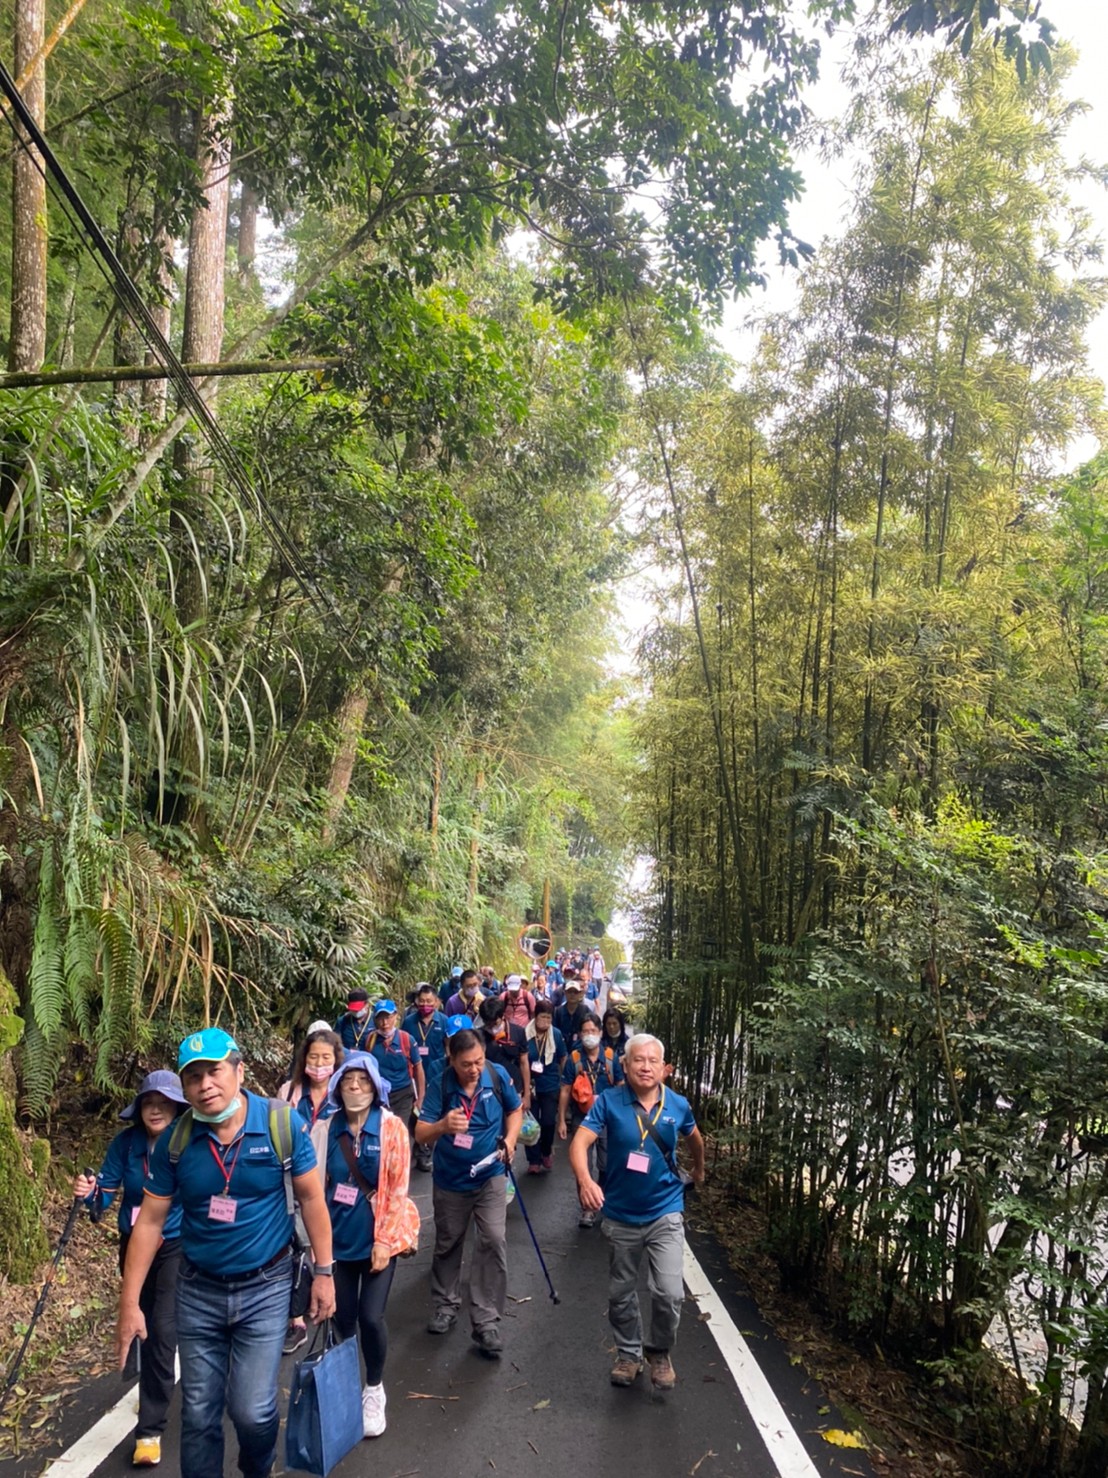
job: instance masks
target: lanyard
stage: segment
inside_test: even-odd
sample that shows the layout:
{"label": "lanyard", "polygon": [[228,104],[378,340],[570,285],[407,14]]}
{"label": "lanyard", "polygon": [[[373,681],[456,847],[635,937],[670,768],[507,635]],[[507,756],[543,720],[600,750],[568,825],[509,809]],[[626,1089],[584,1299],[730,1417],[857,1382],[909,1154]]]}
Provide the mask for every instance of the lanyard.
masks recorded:
{"label": "lanyard", "polygon": [[665,1101],[665,1086],[663,1083],[658,1103],[654,1108],[653,1120],[636,1101],[636,1115],[641,1134],[640,1147],[640,1153],[644,1150],[647,1137],[659,1120]]}
{"label": "lanyard", "polygon": [[420,1033],[421,1041],[426,1044],[430,1031],[436,1024],[432,1016],[428,1021],[426,1029],[421,1021],[416,1022],[417,1029]]}
{"label": "lanyard", "polygon": [[469,1099],[459,1090],[460,1106],[465,1114],[468,1125],[471,1120],[477,1104],[479,1100],[482,1086],[479,1080],[471,1100]]}
{"label": "lanyard", "polygon": [[228,1153],[233,1152],[228,1166],[224,1156],[217,1150],[215,1140],[209,1136],[208,1142],[212,1155],[225,1179],[222,1195],[228,1195],[232,1176],[239,1154],[244,1134],[240,1133],[228,1149]]}
{"label": "lanyard", "polygon": [[594,1067],[590,1062],[583,1048],[580,1060],[583,1068],[594,1090],[598,1081],[601,1068],[606,1066],[602,1047],[598,1052],[597,1060]]}

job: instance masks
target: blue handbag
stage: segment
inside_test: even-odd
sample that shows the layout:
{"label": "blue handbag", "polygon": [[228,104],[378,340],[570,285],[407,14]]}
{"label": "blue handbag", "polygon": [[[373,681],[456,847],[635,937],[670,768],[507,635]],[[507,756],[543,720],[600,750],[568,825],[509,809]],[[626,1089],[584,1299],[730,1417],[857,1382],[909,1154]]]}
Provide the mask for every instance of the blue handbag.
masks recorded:
{"label": "blue handbag", "polygon": [[336,1342],[330,1321],[324,1321],[322,1348],[315,1350],[315,1339],[307,1355],[294,1366],[286,1430],[286,1467],[325,1477],[363,1438],[360,1365],[357,1339]]}

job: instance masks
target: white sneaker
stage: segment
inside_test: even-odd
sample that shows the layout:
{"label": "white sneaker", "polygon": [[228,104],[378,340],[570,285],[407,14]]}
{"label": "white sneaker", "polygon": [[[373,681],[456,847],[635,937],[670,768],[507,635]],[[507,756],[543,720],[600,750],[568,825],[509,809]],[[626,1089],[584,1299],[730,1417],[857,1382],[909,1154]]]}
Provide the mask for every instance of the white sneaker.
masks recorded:
{"label": "white sneaker", "polygon": [[386,1397],[383,1383],[375,1386],[366,1385],[363,1389],[362,1400],[363,1434],[365,1438],[379,1437],[386,1431]]}

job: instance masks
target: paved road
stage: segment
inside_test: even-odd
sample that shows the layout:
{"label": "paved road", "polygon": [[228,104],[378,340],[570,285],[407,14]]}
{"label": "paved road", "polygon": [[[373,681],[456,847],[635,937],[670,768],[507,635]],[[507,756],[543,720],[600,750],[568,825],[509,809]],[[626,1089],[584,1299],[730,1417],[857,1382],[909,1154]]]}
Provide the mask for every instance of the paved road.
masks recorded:
{"label": "paved road", "polygon": [[[553,1306],[518,1207],[509,1211],[509,1313],[504,1323],[506,1351],[501,1362],[483,1360],[471,1346],[464,1318],[445,1339],[426,1334],[431,1230],[429,1177],[416,1174],[412,1188],[426,1222],[419,1255],[400,1264],[389,1305],[388,1431],[381,1439],[363,1442],[334,1472],[341,1478],[569,1478],[576,1473],[651,1478],[824,1478],[845,1473],[873,1478],[864,1453],[831,1448],[818,1434],[823,1427],[848,1425],[828,1409],[820,1389],[789,1363],[786,1352],[765,1328],[710,1236],[692,1231],[689,1242],[700,1265],[689,1276],[705,1275],[765,1371],[789,1422],[753,1403],[755,1415],[748,1410],[714,1334],[728,1322],[721,1304],[708,1320],[688,1297],[674,1360],[680,1381],[674,1393],[654,1398],[645,1375],[629,1390],[611,1388],[607,1376],[612,1347],[606,1319],[606,1251],[600,1230],[578,1230],[574,1188],[562,1152],[550,1178],[521,1176],[520,1184],[561,1301]],[[52,1478],[77,1471],[112,1478],[132,1473],[129,1440],[93,1469],[66,1463],[2,1466],[16,1478],[49,1472]],[[80,1433],[100,1412],[86,1412],[83,1423],[72,1426],[52,1451],[81,1455]],[[175,1398],[161,1472],[177,1472],[178,1430]],[[120,1384],[104,1381],[90,1395],[88,1405],[103,1409],[120,1398]],[[224,1474],[234,1475],[234,1434],[230,1434]],[[285,1391],[293,1362],[282,1368]]]}

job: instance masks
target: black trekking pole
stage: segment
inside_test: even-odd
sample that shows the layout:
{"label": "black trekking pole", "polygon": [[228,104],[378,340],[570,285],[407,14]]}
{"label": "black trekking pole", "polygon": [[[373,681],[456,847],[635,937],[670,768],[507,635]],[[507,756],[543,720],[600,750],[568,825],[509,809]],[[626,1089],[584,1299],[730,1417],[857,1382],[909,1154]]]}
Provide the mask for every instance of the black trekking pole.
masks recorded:
{"label": "black trekking pole", "polygon": [[[80,1214],[85,1207],[85,1199],[75,1196],[64,1226],[56,1251],[35,1305],[23,1342],[8,1375],[4,1388],[0,1396],[0,1411],[2,1411],[15,1384],[36,1325],[45,1307],[50,1290]],[[85,1176],[94,1176],[93,1170],[85,1170]]]}
{"label": "black trekking pole", "polygon": [[560,1298],[555,1290],[548,1270],[536,1237],[522,1197],[520,1193],[518,1184],[510,1163],[506,1163],[507,1173],[516,1192],[515,1199],[522,1213],[549,1289],[551,1300],[556,1305],[560,1303]]}

